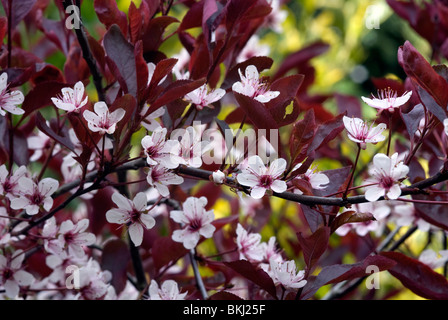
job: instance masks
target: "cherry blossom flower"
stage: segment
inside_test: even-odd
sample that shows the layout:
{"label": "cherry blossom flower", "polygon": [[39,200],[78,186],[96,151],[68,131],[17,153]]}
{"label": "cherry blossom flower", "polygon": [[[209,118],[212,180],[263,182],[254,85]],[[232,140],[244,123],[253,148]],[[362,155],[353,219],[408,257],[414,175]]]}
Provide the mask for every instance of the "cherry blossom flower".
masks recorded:
{"label": "cherry blossom flower", "polygon": [[[38,134],[27,138],[27,142],[29,150],[35,150],[29,159],[31,163],[40,159],[44,153],[43,152],[51,149],[53,140],[46,134],[39,130]],[[55,144],[52,152],[52,156],[56,155],[61,149],[59,144]]]}
{"label": "cherry blossom flower", "polygon": [[261,235],[257,233],[250,233],[246,231],[240,223],[238,223],[236,231],[236,241],[239,253],[239,259],[243,259],[252,262],[258,262],[262,261],[264,257],[263,253],[263,248],[261,245]]}
{"label": "cherry blossom flower", "polygon": [[179,157],[180,149],[179,141],[173,140],[166,140],[167,129],[160,127],[153,131],[152,135],[147,135],[140,141],[147,159],[147,163],[152,166],[159,164],[167,168],[172,169],[177,168],[183,161],[181,157]]}
{"label": "cherry blossom flower", "polygon": [[281,254],[277,247],[277,241],[275,236],[271,236],[268,242],[264,242],[260,243],[261,249],[263,253],[263,262],[268,263],[272,260],[279,261],[283,261],[282,255]]}
{"label": "cherry blossom flower", "polygon": [[77,289],[78,294],[76,295],[75,299],[84,300],[100,300],[105,298],[109,291],[112,287],[109,283],[113,275],[108,270],[102,270],[98,262],[90,258],[86,265],[82,266],[79,270],[79,289]]}
{"label": "cherry blossom flower", "polygon": [[3,255],[0,255],[0,283],[4,288],[7,297],[12,299],[16,298],[20,291],[20,287],[24,286],[28,286],[32,284],[35,279],[33,275],[28,272],[21,270],[23,261],[25,257],[24,251],[20,249],[16,250],[12,256],[7,258]]}
{"label": "cherry blossom flower", "polygon": [[155,165],[157,166],[150,167],[148,173],[147,177],[147,181],[150,186],[155,187],[162,197],[169,197],[170,193],[167,185],[178,185],[183,183],[184,179],[176,174],[172,172],[167,168],[160,165]]}
{"label": "cherry blossom flower", "polygon": [[[323,173],[318,171],[316,166],[312,167],[311,167],[304,173],[294,179],[303,179],[309,182],[312,188],[317,190],[324,189],[326,188],[330,181],[329,180],[328,176]],[[302,163],[298,163],[293,169],[292,172],[293,172],[299,169],[302,165]],[[296,193],[301,194],[303,193],[298,189],[294,189],[295,194]]]}
{"label": "cherry blossom flower", "polygon": [[23,93],[17,90],[13,91],[8,91],[8,74],[5,72],[0,75],[0,115],[5,116],[7,111],[12,114],[19,115],[25,113],[25,110],[17,107],[24,102],[24,97]]}
{"label": "cherry blossom flower", "polygon": [[112,201],[119,207],[111,209],[106,212],[106,218],[109,223],[121,224],[128,226],[128,231],[131,239],[135,246],[140,246],[143,240],[144,229],[151,229],[155,224],[155,220],[149,213],[147,207],[147,195],[143,192],[138,192],[132,201],[117,192],[112,195]]}
{"label": "cherry blossom flower", "polygon": [[359,144],[362,149],[366,149],[367,143],[377,144],[379,142],[384,141],[386,137],[382,133],[387,127],[385,123],[381,123],[375,127],[371,124],[370,126],[365,122],[361,119],[357,118],[350,118],[344,115],[343,122],[348,134],[348,138],[353,141]]}
{"label": "cherry blossom flower", "polygon": [[287,11],[281,9],[281,4],[280,0],[268,0],[268,3],[271,5],[272,9],[270,13],[266,18],[266,21],[264,27],[274,31],[275,32],[279,34],[283,33],[283,28],[282,24],[286,19],[288,15]]}
{"label": "cherry blossom flower", "polygon": [[212,175],[213,182],[217,184],[223,184],[225,180],[226,177],[224,173],[220,170],[217,170],[213,172]]}
{"label": "cherry blossom flower", "polygon": [[[141,125],[147,130],[152,132],[153,131],[159,127],[161,127],[160,123],[155,120],[158,118],[164,115],[166,109],[162,107],[156,110],[148,115],[142,120]],[[149,108],[149,104],[145,104],[140,114],[142,117],[145,116]]]}
{"label": "cherry blossom flower", "polygon": [[398,153],[393,154],[391,157],[381,153],[375,155],[373,159],[373,165],[369,171],[371,178],[367,179],[365,184],[375,184],[371,186],[365,187],[365,196],[368,201],[377,201],[381,196],[385,196],[388,199],[397,199],[401,194],[400,181],[405,178],[409,171],[409,167],[398,160]]}
{"label": "cherry blossom flower", "polygon": [[270,52],[270,46],[265,44],[260,44],[260,39],[257,35],[253,35],[245,45],[243,49],[241,51],[237,58],[237,63],[240,63],[245,61],[249,59],[250,58],[257,56],[269,56]]}
{"label": "cherry blossom flower", "polygon": [[86,231],[89,225],[89,219],[82,219],[75,224],[70,220],[66,220],[62,222],[59,228],[56,246],[60,246],[58,251],[67,250],[68,254],[74,256],[78,257],[82,257],[86,254],[83,247],[91,245],[95,243],[96,239],[95,235]]}
{"label": "cherry blossom flower", "polygon": [[423,251],[422,252],[418,259],[421,262],[427,265],[432,269],[436,269],[445,265],[448,261],[448,250],[440,250],[438,253],[431,249],[427,249]]}
{"label": "cherry blossom flower", "polygon": [[200,87],[196,89],[185,95],[184,99],[195,105],[196,109],[201,110],[205,107],[214,108],[211,104],[215,102],[220,100],[226,93],[225,89],[218,88],[211,90],[209,89],[207,84],[205,84]]}
{"label": "cherry blossom flower", "polygon": [[281,93],[278,91],[270,91],[267,83],[259,79],[259,73],[257,69],[254,65],[248,65],[245,71],[245,75],[242,74],[240,69],[238,70],[241,80],[242,81],[233,83],[232,90],[236,92],[250,97],[262,103],[265,103],[277,97]]}
{"label": "cherry blossom flower", "polygon": [[287,187],[286,182],[279,179],[286,169],[287,161],[281,158],[272,161],[269,167],[266,167],[259,156],[255,155],[248,158],[248,166],[241,171],[243,172],[237,175],[237,181],[242,185],[251,187],[251,197],[257,199],[262,198],[265,194],[266,190],[271,190],[278,193],[286,191]]}
{"label": "cherry blossom flower", "polygon": [[26,176],[28,172],[25,166],[21,166],[14,171],[12,175],[10,175],[5,165],[0,165],[0,195],[6,196],[7,198],[11,200],[15,198],[20,196],[20,187],[18,182],[21,178]]}
{"label": "cherry blossom flower", "polygon": [[28,215],[34,215],[38,213],[41,208],[48,211],[52,208],[53,204],[53,198],[50,196],[58,189],[59,185],[58,181],[52,178],[45,178],[40,181],[36,184],[33,180],[27,177],[23,177],[18,180],[18,184],[20,188],[21,193],[19,198],[16,198],[11,201],[11,208],[17,210],[21,209],[25,209]]}
{"label": "cherry blossom flower", "polygon": [[303,270],[297,271],[296,265],[294,260],[284,261],[279,261],[275,259],[270,259],[270,269],[268,273],[273,280],[275,285],[280,285],[287,291],[292,291],[296,290],[305,286],[307,282],[304,278],[305,273]]}
{"label": "cherry blossom flower", "polygon": [[372,96],[373,98],[361,97],[364,102],[370,106],[374,108],[378,109],[378,113],[384,110],[387,110],[392,113],[397,108],[403,105],[409,100],[412,95],[412,91],[406,92],[401,96],[399,98],[397,94],[398,93],[389,88],[378,91],[378,97]]}
{"label": "cherry blossom flower", "polygon": [[60,109],[64,110],[68,112],[78,112],[86,105],[88,101],[88,96],[84,97],[85,90],[84,85],[80,80],[75,85],[73,89],[69,87],[61,89],[62,95],[58,97],[52,97],[51,99],[55,106]]}
{"label": "cherry blossom flower", "polygon": [[81,258],[76,256],[70,255],[65,251],[60,252],[62,253],[56,254],[51,253],[45,257],[45,262],[48,267],[53,270],[49,276],[48,275],[48,280],[55,284],[62,285],[66,285],[67,275],[66,271],[71,267],[76,266],[82,266],[87,264],[89,256],[85,255]]}
{"label": "cherry blossom flower", "polygon": [[125,114],[125,110],[121,108],[116,109],[112,112],[110,112],[105,102],[100,101],[100,102],[95,103],[94,108],[95,113],[89,110],[84,110],[83,117],[87,120],[89,129],[93,132],[98,132],[102,134],[113,134],[116,129],[116,124],[123,118]]}
{"label": "cherry blossom flower", "polygon": [[213,210],[206,211],[205,207],[207,203],[207,198],[203,197],[198,198],[189,196],[183,204],[183,211],[175,210],[171,211],[170,216],[175,222],[180,223],[183,229],[181,230],[175,230],[172,235],[172,239],[177,242],[181,242],[187,250],[195,248],[199,241],[201,235],[206,238],[211,238],[216,228],[212,224],[214,217]]}
{"label": "cherry blossom flower", "polygon": [[187,295],[187,292],[181,293],[178,287],[178,284],[173,280],[165,280],[162,284],[160,288],[155,280],[151,280],[149,291],[149,300],[185,300],[185,296]]}
{"label": "cherry blossom flower", "polygon": [[212,144],[208,141],[202,139],[202,134],[203,126],[195,125],[197,126],[190,126],[185,129],[179,129],[176,135],[173,131],[172,137],[176,140],[177,135],[181,133],[181,137],[179,144],[179,155],[183,160],[183,164],[191,167],[198,168],[202,166],[202,156],[212,148]]}

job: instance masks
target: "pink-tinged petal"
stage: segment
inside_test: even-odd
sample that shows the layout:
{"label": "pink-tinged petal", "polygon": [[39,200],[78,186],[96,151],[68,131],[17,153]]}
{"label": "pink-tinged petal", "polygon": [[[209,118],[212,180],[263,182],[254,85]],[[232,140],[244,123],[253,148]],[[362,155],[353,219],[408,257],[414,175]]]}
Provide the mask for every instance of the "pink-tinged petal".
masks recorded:
{"label": "pink-tinged petal", "polygon": [[96,113],[93,112],[89,110],[85,110],[83,113],[83,117],[86,118],[84,119],[90,123],[99,124],[101,120]]}
{"label": "pink-tinged petal", "polygon": [[4,269],[5,268],[7,264],[7,260],[5,256],[1,255],[0,256],[0,269]]}
{"label": "pink-tinged petal", "polygon": [[10,205],[12,209],[17,210],[24,209],[28,204],[29,206],[30,202],[27,198],[23,197],[18,198],[12,199]]}
{"label": "pink-tinged petal", "polygon": [[43,178],[38,184],[38,189],[41,195],[45,196],[47,197],[51,195],[57,190],[59,186],[59,182],[56,180],[52,178]]}
{"label": "pink-tinged petal", "polygon": [[109,223],[122,224],[126,224],[129,220],[129,215],[127,211],[124,211],[120,209],[111,209],[106,212],[106,219]]}
{"label": "pink-tinged petal", "polygon": [[141,144],[144,149],[146,149],[154,145],[153,141],[151,136],[147,135],[148,136],[143,137],[141,141]]}
{"label": "pink-tinged petal", "polygon": [[272,176],[274,179],[281,176],[285,171],[286,169],[287,164],[286,160],[282,158],[277,158],[279,159],[276,159],[271,163],[269,167],[268,174]]}
{"label": "pink-tinged petal", "polygon": [[412,91],[408,91],[410,92],[407,92],[403,95],[395,99],[394,107],[398,107],[405,104],[411,97],[412,95]]}
{"label": "pink-tinged petal", "polygon": [[237,181],[242,185],[250,187],[253,187],[259,184],[259,180],[255,175],[247,173],[241,173],[237,175]]}
{"label": "pink-tinged petal", "polygon": [[232,85],[232,90],[235,92],[246,95],[245,90],[245,88],[241,82],[237,82]]}
{"label": "pink-tinged petal", "polygon": [[158,192],[159,192],[162,197],[169,197],[170,193],[169,188],[165,185],[161,183],[154,183],[154,186]]}
{"label": "pink-tinged petal", "polygon": [[20,286],[28,286],[32,284],[35,280],[34,276],[27,272],[22,270],[19,270],[14,273],[14,278]]}
{"label": "pink-tinged petal", "polygon": [[112,196],[112,200],[118,207],[119,208],[123,210],[130,211],[128,212],[132,211],[132,206],[131,201],[119,193],[117,192],[115,192]]}
{"label": "pink-tinged petal", "polygon": [[245,76],[247,80],[258,81],[259,79],[259,73],[257,69],[254,65],[249,65],[248,67],[247,65],[245,72]]}
{"label": "pink-tinged petal", "polygon": [[273,99],[274,99],[279,96],[280,92],[278,91],[269,91],[265,93],[254,97],[254,99],[262,103],[266,103]]}
{"label": "pink-tinged petal", "polygon": [[21,268],[23,262],[25,258],[25,255],[23,250],[21,249],[15,251],[11,259],[10,265],[12,269],[16,270],[20,268]]}
{"label": "pink-tinged petal", "polygon": [[256,186],[254,187],[253,187],[251,191],[250,196],[255,199],[260,199],[265,195],[266,189],[262,187]]}
{"label": "pink-tinged petal", "polygon": [[2,108],[12,114],[19,115],[24,114],[25,111],[24,110],[17,107],[13,105],[7,104],[6,104],[2,106]]}
{"label": "pink-tinged petal", "polygon": [[109,111],[108,107],[106,103],[102,101],[100,101],[95,103],[94,108],[95,113],[101,118],[104,119],[106,118]]}
{"label": "pink-tinged petal", "polygon": [[80,81],[78,81],[75,85],[74,87],[73,94],[76,102],[79,103],[81,102],[84,96],[84,84]]}
{"label": "pink-tinged petal", "polygon": [[155,223],[155,219],[149,214],[141,214],[140,219],[141,223],[147,228],[145,229],[150,229],[154,227],[156,222]]}
{"label": "pink-tinged petal", "polygon": [[7,88],[8,73],[4,72],[0,75],[0,92],[1,92]]}
{"label": "pink-tinged petal", "polygon": [[287,185],[285,181],[279,180],[275,180],[271,185],[271,190],[275,191],[273,192],[281,193],[286,191],[287,189]]}
{"label": "pink-tinged petal", "polygon": [[386,174],[390,173],[391,167],[391,160],[387,155],[380,153],[381,154],[376,154],[373,159],[373,163],[375,167],[383,172],[388,173]]}
{"label": "pink-tinged petal", "polygon": [[147,206],[147,196],[144,192],[140,192],[138,193],[137,193],[133,200],[134,206],[138,211],[143,211]]}
{"label": "pink-tinged petal", "polygon": [[19,286],[16,281],[11,280],[7,280],[3,285],[7,296],[12,299],[16,297],[19,293],[20,289]]}
{"label": "pink-tinged petal", "polygon": [[394,200],[398,198],[401,194],[401,189],[398,184],[395,184],[388,190],[386,195],[388,199],[390,199]]}
{"label": "pink-tinged petal", "polygon": [[162,143],[165,142],[166,138],[167,130],[166,128],[159,127],[161,128],[157,128],[153,133],[151,137],[154,146]]}
{"label": "pink-tinged petal", "polygon": [[325,188],[328,183],[329,185],[329,179],[325,174],[321,173],[317,173],[310,176],[310,183],[314,189],[321,189]]}
{"label": "pink-tinged petal", "polygon": [[88,219],[82,219],[76,223],[75,231],[73,232],[77,233],[80,233],[86,231],[89,225],[90,220]]}
{"label": "pink-tinged petal", "polygon": [[199,230],[199,234],[205,237],[206,238],[211,238],[216,229],[212,224],[206,224]]}
{"label": "pink-tinged petal", "polygon": [[206,98],[206,103],[209,104],[213,103],[221,99],[226,93],[226,91],[222,89],[218,88],[209,93]]}
{"label": "pink-tinged petal", "polygon": [[92,233],[85,232],[77,235],[76,238],[75,243],[79,245],[88,246],[94,244],[96,241],[96,236]]}
{"label": "pink-tinged petal", "polygon": [[260,176],[266,173],[266,167],[262,160],[259,156],[255,155],[250,157],[249,156],[247,163],[250,169],[256,174]]}
{"label": "pink-tinged petal", "polygon": [[369,186],[371,187],[367,187],[365,193],[365,197],[368,201],[372,202],[378,200],[380,197],[385,195],[385,190],[382,188],[378,186]]}
{"label": "pink-tinged petal", "polygon": [[176,222],[182,224],[188,224],[189,222],[187,218],[185,216],[184,212],[179,210],[172,210],[170,213],[170,218],[174,220]]}
{"label": "pink-tinged petal", "polygon": [[21,192],[25,193],[26,194],[32,194],[36,185],[32,179],[25,177],[23,177],[19,179],[18,183],[21,190]]}
{"label": "pink-tinged petal", "polygon": [[81,258],[85,256],[85,252],[83,248],[80,246],[76,244],[73,243],[68,246],[68,251],[71,256],[75,256],[76,257]]}
{"label": "pink-tinged petal", "polygon": [[112,123],[117,123],[121,120],[122,120],[126,113],[124,109],[120,108],[118,108],[110,114],[109,119]]}
{"label": "pink-tinged petal", "polygon": [[185,232],[183,235],[183,243],[185,248],[188,249],[194,249],[197,245],[199,241],[200,237],[199,233],[195,232],[193,233]]}
{"label": "pink-tinged petal", "polygon": [[364,97],[361,97],[364,102],[370,106],[374,108],[382,110],[384,109],[388,109],[390,106],[389,102],[387,100],[377,99],[376,98],[372,99]]}
{"label": "pink-tinged petal", "polygon": [[[18,105],[23,103],[24,101],[24,96],[22,92],[17,90],[16,90],[8,93],[7,94],[7,104]],[[24,110],[20,109],[21,110],[24,112]]]}
{"label": "pink-tinged petal", "polygon": [[39,213],[39,206],[35,205],[29,205],[24,208],[27,214],[31,216],[31,215],[35,215]]}
{"label": "pink-tinged petal", "polygon": [[214,210],[208,210],[210,211],[206,211],[203,216],[202,221],[203,224],[208,224],[213,222],[215,217],[214,212]]}
{"label": "pink-tinged petal", "polygon": [[64,220],[61,224],[59,230],[61,234],[64,234],[75,230],[75,226],[71,220]]}
{"label": "pink-tinged petal", "polygon": [[49,197],[48,197],[46,198],[45,198],[43,202],[43,206],[44,210],[46,210],[48,212],[52,209],[54,201],[53,198]]}
{"label": "pink-tinged petal", "polygon": [[147,63],[148,73],[148,79],[147,84],[149,85],[152,79],[156,66],[154,63],[150,62],[151,63]]}
{"label": "pink-tinged petal", "polygon": [[143,240],[143,236],[144,232],[142,225],[138,223],[132,223],[134,224],[130,225],[128,230],[131,240],[134,244],[136,246],[140,246]]}
{"label": "pink-tinged petal", "polygon": [[62,100],[53,97],[51,99],[55,106],[60,109],[69,112],[71,112],[75,110],[75,106],[72,103],[64,102]]}

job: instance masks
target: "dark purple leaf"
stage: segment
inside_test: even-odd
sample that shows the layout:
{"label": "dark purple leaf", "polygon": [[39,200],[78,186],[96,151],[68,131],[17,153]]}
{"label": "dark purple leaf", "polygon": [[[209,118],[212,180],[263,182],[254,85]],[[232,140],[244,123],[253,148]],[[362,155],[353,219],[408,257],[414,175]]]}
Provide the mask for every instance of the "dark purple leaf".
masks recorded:
{"label": "dark purple leaf", "polygon": [[439,300],[448,300],[448,281],[444,276],[436,272],[424,263],[398,252],[382,252],[381,255],[396,262],[395,266],[388,270],[393,276],[400,280],[402,284],[416,294],[426,299]]}
{"label": "dark purple leaf", "polygon": [[61,95],[61,89],[70,86],[64,83],[53,81],[49,81],[40,83],[29,92],[25,97],[22,107],[25,111],[24,116],[25,117],[31,113],[39,109],[53,104],[51,98]]}
{"label": "dark purple leaf", "polygon": [[69,136],[62,136],[55,132],[51,127],[47,125],[46,121],[40,113],[36,113],[36,125],[39,129],[41,131],[51,138],[67,148],[71,151],[74,152],[74,148],[73,144],[70,139]]}
{"label": "dark purple leaf", "polygon": [[108,30],[114,24],[118,25],[122,33],[126,35],[127,33],[127,19],[126,14],[118,9],[117,1],[113,0],[94,0],[94,8],[99,20],[105,25]]}
{"label": "dark purple leaf", "polygon": [[101,269],[110,271],[112,275],[111,284],[114,288],[117,294],[123,291],[126,285],[127,281],[127,271],[128,265],[130,261],[130,254],[128,246],[123,240],[119,239],[114,239],[107,241],[103,248],[101,259]]}
{"label": "dark purple leaf", "polygon": [[374,256],[369,256],[362,261],[354,264],[336,264],[323,267],[319,274],[312,281],[308,281],[303,289],[301,299],[305,300],[312,297],[318,289],[325,285],[333,283],[338,283],[346,280],[350,280],[367,276],[371,274],[367,268],[370,266],[376,266],[380,272],[391,268],[396,264],[393,260],[383,256],[376,255]]}
{"label": "dark purple leaf", "polygon": [[224,264],[252,282],[257,285],[262,289],[263,289],[276,299],[277,299],[276,292],[276,288],[274,283],[272,279],[265,271],[260,268],[255,267],[253,264],[246,260],[236,260],[238,261],[224,262]]}
{"label": "dark purple leaf", "polygon": [[117,25],[112,25],[104,36],[104,46],[111,69],[117,72],[116,76],[124,92],[137,97],[138,88],[137,79],[136,65],[133,45],[128,42]]}
{"label": "dark purple leaf", "polygon": [[421,119],[425,117],[425,112],[424,108],[422,104],[418,104],[410,111],[408,113],[404,113],[400,112],[403,120],[406,126],[408,134],[409,134],[411,141],[413,140],[415,133],[417,130],[419,126]]}
{"label": "dark purple leaf", "polygon": [[158,270],[167,265],[171,262],[175,261],[179,259],[188,253],[188,250],[184,247],[182,243],[177,242],[173,241],[171,237],[167,236],[168,237],[160,237],[155,240],[152,247],[152,255],[154,262],[154,267]]}
{"label": "dark purple leaf", "polygon": [[297,122],[293,126],[292,131],[289,143],[290,153],[290,164],[291,170],[294,165],[304,160],[307,154],[307,150],[310,144],[314,137],[315,124],[314,111],[313,109],[309,109],[305,114],[303,119]]}
{"label": "dark purple leaf", "polygon": [[447,118],[446,106],[445,108],[444,108],[438,104],[428,92],[424,90],[419,86],[418,87],[417,91],[421,101],[428,111],[429,111],[436,116],[439,121],[443,122],[445,118]]}
{"label": "dark purple leaf", "polygon": [[358,212],[350,210],[344,212],[339,215],[337,215],[331,224],[331,234],[341,226],[348,223],[357,223],[361,222],[374,221],[375,219],[371,212]]}
{"label": "dark purple leaf", "polygon": [[309,147],[307,151],[308,156],[312,152],[318,149],[332,140],[344,129],[344,125],[342,119],[345,114],[340,114],[332,119],[325,122],[320,125],[315,132],[314,138]]}
{"label": "dark purple leaf", "polygon": [[[12,1],[12,11],[11,28],[14,29],[25,17],[30,11],[33,7],[36,1],[37,0],[19,0],[21,1],[14,0],[16,1]],[[9,16],[9,1],[7,0],[2,0],[3,7],[5,11]]]}
{"label": "dark purple leaf", "polygon": [[336,105],[337,103],[339,113],[346,113],[347,116],[352,117],[362,118],[362,114],[361,105],[360,101],[358,97],[346,95],[338,93],[335,93],[334,98],[335,96]]}
{"label": "dark purple leaf", "polygon": [[[444,204],[422,203],[414,203],[414,207],[416,211],[417,216],[428,222],[433,225],[437,226],[445,230],[448,230],[448,223],[447,206]],[[438,201],[447,201],[446,195],[440,194],[432,194],[428,195],[412,195],[412,198],[417,200]]]}
{"label": "dark purple leaf", "polygon": [[304,259],[308,269],[308,272],[312,271],[315,267],[319,259],[326,250],[328,246],[328,242],[330,233],[330,228],[322,226],[311,234],[310,236],[304,237],[301,232],[297,234],[298,241],[303,253]]}

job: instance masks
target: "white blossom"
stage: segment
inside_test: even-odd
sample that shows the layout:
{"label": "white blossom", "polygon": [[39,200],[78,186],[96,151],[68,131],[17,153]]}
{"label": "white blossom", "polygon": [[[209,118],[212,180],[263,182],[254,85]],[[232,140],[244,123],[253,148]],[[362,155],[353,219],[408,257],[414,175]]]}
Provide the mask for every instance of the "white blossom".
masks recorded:
{"label": "white blossom", "polygon": [[20,115],[25,113],[25,110],[17,107],[24,102],[24,97],[23,93],[17,90],[13,91],[8,91],[8,74],[5,72],[0,75],[0,115],[5,116],[7,111],[12,114]]}

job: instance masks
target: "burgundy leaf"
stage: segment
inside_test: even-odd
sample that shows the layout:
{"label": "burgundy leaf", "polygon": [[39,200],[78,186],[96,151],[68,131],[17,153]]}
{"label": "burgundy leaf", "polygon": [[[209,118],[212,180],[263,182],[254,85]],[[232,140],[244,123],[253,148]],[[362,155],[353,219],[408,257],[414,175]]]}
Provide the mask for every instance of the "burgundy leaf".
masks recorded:
{"label": "burgundy leaf", "polygon": [[425,117],[425,112],[424,108],[422,104],[419,104],[415,106],[407,113],[403,113],[400,108],[400,113],[405,124],[409,135],[411,140],[412,141],[417,130],[419,126],[421,119]]}
{"label": "burgundy leaf", "polygon": [[402,284],[416,294],[426,299],[439,300],[448,300],[448,281],[444,276],[436,272],[424,263],[398,252],[382,252],[381,255],[396,262],[395,266],[388,270],[393,276],[400,280]]}
{"label": "burgundy leaf", "polygon": [[61,93],[61,89],[71,86],[64,83],[53,81],[47,81],[40,83],[29,92],[25,97],[25,99],[22,105],[22,109],[25,110],[24,117],[35,111],[39,109],[53,104],[51,98],[59,96]]}
{"label": "burgundy leaf", "polygon": [[118,72],[117,79],[125,93],[129,93],[135,97],[137,97],[138,88],[137,77],[136,64],[133,45],[128,42],[118,26],[116,25],[112,25],[104,36],[104,46],[107,56],[107,60],[112,70],[116,70]]}
{"label": "burgundy leaf", "polygon": [[313,109],[309,109],[305,114],[303,119],[297,122],[293,126],[292,131],[289,143],[291,162],[290,160],[290,168],[292,169],[294,165],[304,160],[307,154],[307,149],[314,137],[315,124],[314,111]]}
{"label": "burgundy leaf", "polygon": [[99,20],[105,25],[108,30],[114,24],[118,25],[121,31],[125,35],[127,35],[127,19],[126,14],[118,9],[117,1],[112,0],[94,0],[94,8]]}
{"label": "burgundy leaf", "polygon": [[[271,84],[270,90],[275,91],[279,91],[280,95],[266,103],[267,108],[280,127],[290,124],[296,120],[300,112],[296,96],[301,85],[303,81],[304,77],[303,75],[294,75],[278,79]],[[287,107],[292,103],[293,110],[287,114]]]}
{"label": "burgundy leaf", "polygon": [[275,74],[273,78],[276,79],[281,77],[291,70],[299,68],[313,58],[324,53],[329,49],[329,45],[325,43],[318,41],[306,47],[301,49],[285,58]]}
{"label": "burgundy leaf", "polygon": [[361,104],[359,98],[354,96],[345,95],[343,94],[337,93],[334,95],[336,103],[337,104],[339,113],[346,113],[347,116],[352,117],[362,118]]}
{"label": "burgundy leaf", "polygon": [[[433,225],[437,226],[445,230],[448,230],[448,216],[446,213],[446,205],[442,204],[420,203],[414,203],[414,207],[416,211],[417,216],[428,222]],[[428,195],[412,195],[412,198],[417,200],[436,201],[447,201],[446,195],[440,194],[432,194]]]}
{"label": "burgundy leaf", "polygon": [[327,227],[321,227],[313,232],[310,236],[306,237],[303,236],[301,232],[297,233],[297,237],[304,256],[304,260],[307,266],[309,272],[314,269],[319,259],[326,250],[328,246],[328,242],[330,233],[330,229]]}
{"label": "burgundy leaf", "polygon": [[448,82],[434,70],[429,63],[417,50],[409,41],[406,41],[404,45],[399,48],[398,53],[398,61],[408,76],[433,97],[437,104],[443,108],[445,112],[448,104]]}
{"label": "burgundy leaf", "polygon": [[313,281],[308,281],[303,290],[301,298],[305,300],[311,298],[318,289],[325,285],[333,283],[338,283],[346,280],[350,280],[367,276],[371,274],[368,270],[368,266],[376,266],[379,271],[389,270],[391,268],[396,264],[393,260],[381,255],[376,255],[372,256],[369,256],[362,261],[354,264],[336,264],[323,267],[321,271]]}
{"label": "burgundy leaf", "polygon": [[344,125],[342,119],[345,114],[340,114],[332,119],[325,122],[320,125],[317,129],[315,133],[314,138],[309,147],[307,151],[308,156],[312,152],[318,149],[322,146],[327,144],[328,142],[332,140],[344,129]]}
{"label": "burgundy leaf", "polygon": [[419,86],[417,86],[417,92],[420,99],[423,104],[426,108],[428,110],[441,122],[443,122],[446,117],[447,117],[446,106],[445,109],[435,101],[435,100],[428,92],[424,90]]}
{"label": "burgundy leaf", "polygon": [[[33,7],[36,1],[37,0],[23,0],[19,1],[11,1],[12,5],[11,12],[12,12],[11,27],[13,29],[21,22],[30,11]],[[9,1],[7,0],[2,0],[3,7],[4,9],[8,16],[10,11],[9,5]]]}
{"label": "burgundy leaf", "polygon": [[265,130],[274,129],[278,129],[278,125],[277,123],[264,104],[248,96],[235,92],[234,93],[235,97],[241,108],[245,111],[246,115],[258,129],[267,129]]}
{"label": "burgundy leaf", "polygon": [[154,18],[150,21],[142,38],[144,50],[145,52],[152,51],[157,51],[164,39],[163,37],[165,30],[170,24],[180,22],[176,18],[169,16],[163,16]]}
{"label": "burgundy leaf", "polygon": [[71,151],[74,152],[74,148],[73,144],[68,136],[62,136],[56,133],[52,128],[47,125],[46,121],[40,113],[36,113],[36,125],[39,129],[41,131],[51,138],[67,148]]}
{"label": "burgundy leaf", "polygon": [[158,270],[167,265],[171,262],[175,261],[187,254],[188,250],[184,247],[182,243],[176,242],[171,239],[171,237],[158,237],[154,242],[152,249],[152,254],[155,268]]}
{"label": "burgundy leaf", "polygon": [[243,300],[242,298],[234,294],[227,291],[220,291],[214,294],[209,297],[209,300]]}
{"label": "burgundy leaf", "polygon": [[350,210],[344,212],[339,215],[337,215],[331,224],[331,233],[332,233],[341,226],[348,223],[357,223],[361,222],[374,221],[375,219],[371,212],[358,212]]}
{"label": "burgundy leaf", "polygon": [[114,288],[117,294],[123,291],[126,285],[127,281],[127,271],[128,265],[131,259],[129,249],[127,244],[123,240],[119,239],[111,239],[105,243],[102,251],[101,260],[101,269],[110,271],[112,275],[111,284]]}
{"label": "burgundy leaf", "polygon": [[265,271],[260,268],[255,267],[253,264],[246,260],[236,260],[238,261],[224,262],[224,264],[252,282],[257,285],[262,289],[263,289],[273,297],[277,300],[276,292],[276,288],[274,283],[272,279]]}

